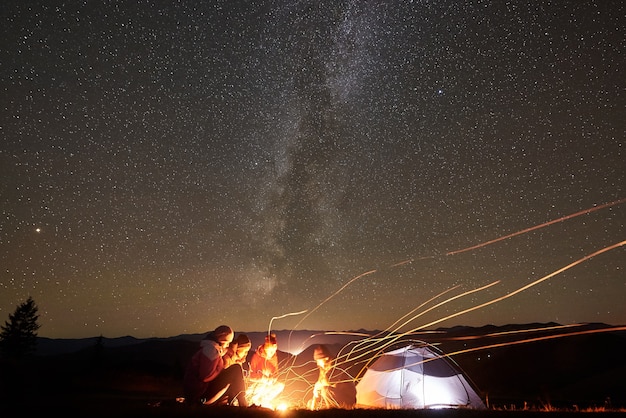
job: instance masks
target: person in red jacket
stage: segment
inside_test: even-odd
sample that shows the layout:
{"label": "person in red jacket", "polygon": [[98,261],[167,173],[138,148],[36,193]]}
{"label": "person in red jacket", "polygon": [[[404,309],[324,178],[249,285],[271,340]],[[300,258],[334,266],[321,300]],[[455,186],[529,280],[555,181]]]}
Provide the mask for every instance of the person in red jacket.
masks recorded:
{"label": "person in red jacket", "polygon": [[278,373],[277,341],[275,334],[270,334],[265,337],[265,344],[260,345],[254,353],[250,361],[249,377],[252,379],[271,378],[275,377]]}
{"label": "person in red jacket", "polygon": [[249,374],[249,386],[248,390],[250,403],[255,405],[272,408],[275,398],[284,390],[284,384],[277,381],[279,370],[279,365],[277,351],[277,342],[275,334],[270,334],[265,337],[265,343],[260,345],[253,354],[250,361]]}
{"label": "person in red jacket", "polygon": [[220,325],[200,342],[200,348],[193,356],[186,370],[183,380],[185,401],[192,404],[227,404],[243,406],[247,406],[245,395],[245,385],[242,368],[239,364],[226,368],[223,357],[234,336],[233,330],[228,325]]}

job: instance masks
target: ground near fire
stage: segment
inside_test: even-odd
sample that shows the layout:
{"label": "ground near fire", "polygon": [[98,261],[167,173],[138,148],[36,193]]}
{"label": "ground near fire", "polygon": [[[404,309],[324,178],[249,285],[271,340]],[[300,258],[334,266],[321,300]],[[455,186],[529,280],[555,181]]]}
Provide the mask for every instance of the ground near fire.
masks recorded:
{"label": "ground near fire", "polygon": [[[313,347],[320,343],[328,344],[334,353],[340,352],[353,337],[327,335],[317,331],[278,331],[280,364],[293,372],[288,373],[283,397],[289,401],[291,408],[282,412],[255,406],[244,408],[216,406],[188,406],[176,400],[182,396],[182,377],[184,369],[204,334],[145,340],[100,338],[66,341],[40,339],[41,345],[37,355],[28,363],[17,365],[3,362],[0,380],[2,398],[0,416],[37,416],[33,414],[56,412],[62,416],[118,417],[123,416],[262,416],[284,414],[291,417],[322,416],[407,416],[426,415],[467,416],[502,413],[540,413],[548,411],[558,414],[578,413],[582,411],[614,414],[626,412],[626,333],[603,324],[588,324],[575,327],[560,327],[556,324],[528,324],[502,327],[488,326],[479,328],[457,327],[407,337],[436,345],[444,353],[453,353],[452,358],[473,383],[488,407],[484,411],[460,410],[370,410],[366,409],[310,411],[303,407],[317,376],[314,365],[311,361]],[[346,364],[353,374],[357,374],[363,363]],[[263,338],[264,333],[249,333],[254,345]],[[372,349],[370,355],[374,357],[380,353]]]}

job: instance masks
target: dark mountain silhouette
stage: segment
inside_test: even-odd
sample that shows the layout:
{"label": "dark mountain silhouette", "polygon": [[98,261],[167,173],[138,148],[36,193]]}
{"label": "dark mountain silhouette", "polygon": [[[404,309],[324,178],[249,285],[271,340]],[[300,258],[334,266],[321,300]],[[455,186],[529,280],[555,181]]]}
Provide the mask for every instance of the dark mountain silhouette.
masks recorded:
{"label": "dark mountain silhouette", "polygon": [[[39,336],[36,354],[42,356],[72,353],[97,345],[99,340],[104,347],[111,348],[141,344],[149,341],[154,342],[161,342],[182,340],[200,342],[208,332],[197,334],[185,334],[169,337],[155,337],[143,339],[128,336],[112,338],[103,337],[92,337],[80,339],[53,339]],[[303,330],[294,331],[288,330],[271,331],[276,335],[282,350],[296,353],[311,344],[344,343],[360,338],[359,335],[370,335],[378,331],[349,331],[338,333],[334,332]],[[253,349],[263,343],[266,332],[246,332],[252,343]]]}

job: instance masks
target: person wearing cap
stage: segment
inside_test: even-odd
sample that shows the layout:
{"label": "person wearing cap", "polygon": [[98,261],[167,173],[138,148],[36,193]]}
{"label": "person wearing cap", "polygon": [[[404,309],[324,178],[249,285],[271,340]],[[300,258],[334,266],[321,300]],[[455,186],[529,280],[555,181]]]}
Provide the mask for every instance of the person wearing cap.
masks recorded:
{"label": "person wearing cap", "polygon": [[318,379],[314,386],[313,393],[313,397],[309,402],[308,407],[313,410],[328,408],[337,408],[350,409],[354,407],[356,403],[356,387],[354,383],[354,379],[349,376],[347,372],[338,368],[332,355],[325,345],[318,345],[314,350],[313,357],[316,362],[319,372]]}
{"label": "person wearing cap", "polygon": [[183,381],[185,401],[192,404],[225,404],[247,406],[245,395],[245,384],[241,367],[225,367],[224,358],[226,351],[234,336],[233,330],[228,325],[221,325],[211,332],[201,341],[199,350],[194,354],[186,370]]}
{"label": "person wearing cap", "polygon": [[235,364],[243,365],[248,355],[249,351],[251,347],[251,343],[247,335],[242,333],[237,336],[230,344],[228,348],[224,357],[225,368],[229,367]]}

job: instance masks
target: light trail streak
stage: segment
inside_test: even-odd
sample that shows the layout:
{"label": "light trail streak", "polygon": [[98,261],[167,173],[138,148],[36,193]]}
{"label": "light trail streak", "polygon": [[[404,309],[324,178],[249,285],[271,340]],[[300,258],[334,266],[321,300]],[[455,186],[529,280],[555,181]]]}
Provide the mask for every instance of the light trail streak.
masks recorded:
{"label": "light trail streak", "polygon": [[[509,298],[529,289],[565,271],[608,251],[618,248],[626,244],[626,240],[603,248],[585,256],[553,272],[534,281],[511,292],[478,305],[451,314],[399,334],[392,334],[386,337],[376,340],[370,340],[374,342],[383,342],[382,346],[376,346],[376,351],[382,351],[401,339],[414,334],[422,329],[431,327],[445,321],[485,307]],[[373,351],[369,350],[350,358],[354,361],[364,357]],[[495,282],[474,291],[482,290],[499,282]],[[469,291],[449,299],[455,299],[473,291]],[[361,350],[353,350],[347,354],[346,361],[350,356],[350,354]],[[371,344],[363,348],[363,350],[374,347],[375,344]],[[361,370],[362,372],[373,359],[372,357]],[[359,343],[361,344],[368,343],[367,339]],[[440,303],[439,305],[449,302],[447,300]],[[417,314],[413,319],[417,318],[421,314]],[[409,324],[409,320],[402,325]]]}
{"label": "light trail streak", "polygon": [[[449,298],[419,313],[400,325],[392,329],[390,327],[385,331],[389,331],[389,335],[379,338],[382,334],[378,334],[370,338],[360,341],[358,345],[353,348],[346,356],[349,357],[357,352],[361,352],[362,353],[351,357],[352,360],[357,360],[370,354],[372,348],[381,341],[386,341],[382,347],[376,347],[376,350],[381,350],[386,348],[408,334],[405,333],[395,334],[397,331],[422,315],[452,301],[486,289],[499,283],[499,281],[494,282],[479,288],[470,290]],[[457,286],[441,293],[439,296],[459,286]],[[420,330],[419,328],[413,330],[414,333]],[[394,327],[400,321],[399,320],[394,323]],[[411,312],[415,312],[419,307],[411,311]],[[402,317],[406,318],[410,313]],[[425,305],[427,302],[421,305],[421,306]]]}
{"label": "light trail streak", "polygon": [[473,250],[517,236],[549,226],[567,220],[586,214],[588,214],[605,208],[618,205],[626,202],[626,198],[624,198],[619,200],[608,203],[587,209],[556,219],[528,228],[488,241],[472,246],[463,249],[447,252],[446,255],[453,255]]}
{"label": "light trail streak", "polygon": [[462,354],[489,349],[529,343],[534,342],[554,339],[582,335],[595,334],[599,333],[617,331],[626,331],[626,326],[617,326],[619,327],[604,328],[589,330],[579,331],[561,334],[536,337],[520,340],[492,344],[455,351],[447,354],[449,356]]}
{"label": "light trail streak", "polygon": [[296,328],[307,318],[316,311],[327,302],[333,298],[341,292],[351,284],[357,280],[365,276],[375,273],[378,270],[374,269],[363,273],[355,277],[346,283],[336,291],[321,302],[306,315],[298,322],[294,328]]}
{"label": "light trail streak", "polygon": [[473,307],[452,314],[426,324],[416,330],[423,328],[427,328],[447,320],[490,305],[512,297],[553,277],[592,258],[606,252],[622,246],[626,244],[626,241],[622,241],[601,249],[595,252],[585,256],[551,273],[530,283],[504,295]]}
{"label": "light trail streak", "polygon": [[[597,329],[578,331],[560,334],[556,334],[544,336],[529,338],[521,340],[511,341],[491,344],[459,350],[447,353],[443,353],[431,358],[423,359],[423,360],[408,364],[404,364],[395,369],[386,369],[390,371],[397,370],[426,363],[432,361],[444,358],[448,358],[452,360],[452,356],[491,349],[524,344],[541,341],[584,335],[603,333],[607,332],[626,331],[626,326],[619,326],[617,327],[601,328]],[[535,329],[535,331],[540,330],[546,330],[554,328],[562,328],[560,327],[548,327],[544,328]],[[534,330],[521,330],[520,332],[530,332]],[[432,344],[424,342],[420,342],[431,347]],[[570,325],[574,327],[579,325]],[[479,338],[486,336],[477,336]],[[563,327],[570,327],[569,325]],[[374,360],[375,359],[371,359],[370,362]]]}
{"label": "light trail streak", "polygon": [[268,331],[268,335],[270,335],[272,327],[272,322],[276,319],[281,319],[290,316],[294,316],[303,314],[307,312],[307,310],[302,310],[302,311],[290,313],[288,313],[278,316],[272,317],[269,324]]}
{"label": "light trail streak", "polygon": [[[589,208],[581,211],[528,228],[488,241],[476,245],[461,249],[452,251],[445,253],[446,256],[454,255],[484,247],[498,242],[536,230],[580,216],[614,206],[622,204],[626,202],[626,197],[618,200]],[[377,272],[377,269],[372,269],[353,278],[343,285],[337,290],[321,302],[297,323],[294,329],[298,328],[304,320],[340,293],[350,285],[363,277]],[[409,259],[392,264],[388,267],[392,268],[402,266],[410,263],[415,259]],[[417,258],[415,260],[422,260],[435,258],[434,254]]]}
{"label": "light trail streak", "polygon": [[559,325],[547,327],[536,328],[520,330],[505,331],[501,332],[479,335],[470,336],[456,337],[444,338],[444,340],[449,341],[458,341],[478,339],[490,337],[496,337],[508,335],[525,333],[534,332],[563,329],[577,327],[578,327],[584,324],[569,324],[565,325]]}

